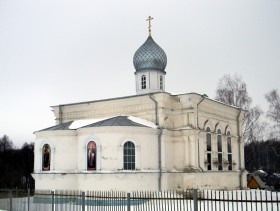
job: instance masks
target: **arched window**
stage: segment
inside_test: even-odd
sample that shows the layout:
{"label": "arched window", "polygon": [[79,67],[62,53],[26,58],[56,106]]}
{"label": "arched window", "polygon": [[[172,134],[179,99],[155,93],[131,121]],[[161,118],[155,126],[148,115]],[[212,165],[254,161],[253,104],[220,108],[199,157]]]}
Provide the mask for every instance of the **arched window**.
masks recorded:
{"label": "arched window", "polygon": [[206,132],[206,147],[207,161],[208,165],[207,166],[207,170],[211,170],[212,168],[212,160],[211,156],[212,152],[210,151],[212,151],[211,142],[211,132],[209,127],[207,127]]}
{"label": "arched window", "polygon": [[128,141],[124,144],[123,153],[123,169],[126,170],[135,170],[135,146],[133,142],[129,141]]}
{"label": "arched window", "polygon": [[51,149],[49,144],[44,144],[42,148],[42,171],[50,171],[51,159]]}
{"label": "arched window", "polygon": [[232,170],[232,152],[231,139],[231,135],[229,131],[227,133],[227,145],[228,161],[229,164],[228,165],[228,170]]}
{"label": "arched window", "polygon": [[163,76],[160,76],[160,89],[163,90]]}
{"label": "arched window", "polygon": [[97,156],[96,151],[97,153],[96,147],[96,143],[93,141],[89,141],[87,145],[87,170],[96,170],[96,158]]}
{"label": "arched window", "polygon": [[218,159],[218,170],[223,170],[222,155],[222,142],[221,131],[219,128],[217,132],[218,133],[217,138],[217,143]]}
{"label": "arched window", "polygon": [[142,89],[146,89],[146,77],[147,76],[143,75],[141,77],[141,87]]}

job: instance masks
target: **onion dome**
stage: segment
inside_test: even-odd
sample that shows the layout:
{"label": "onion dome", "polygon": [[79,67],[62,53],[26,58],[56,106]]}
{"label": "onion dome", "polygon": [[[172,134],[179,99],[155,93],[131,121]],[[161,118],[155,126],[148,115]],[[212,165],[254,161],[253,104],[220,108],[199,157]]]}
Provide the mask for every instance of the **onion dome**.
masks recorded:
{"label": "onion dome", "polygon": [[135,68],[137,73],[137,71],[146,70],[155,70],[160,71],[165,73],[165,69],[167,64],[167,57],[163,49],[158,45],[154,41],[151,36],[149,36],[146,41],[135,53],[133,59],[134,68]]}

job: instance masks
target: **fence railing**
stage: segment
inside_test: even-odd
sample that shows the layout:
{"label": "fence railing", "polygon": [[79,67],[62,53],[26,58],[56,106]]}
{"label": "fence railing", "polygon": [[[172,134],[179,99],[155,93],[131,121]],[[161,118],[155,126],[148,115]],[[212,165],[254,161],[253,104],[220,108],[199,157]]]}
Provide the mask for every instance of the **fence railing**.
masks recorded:
{"label": "fence railing", "polygon": [[237,211],[241,210],[254,211],[280,211],[280,192],[275,192],[263,190],[237,190],[231,191],[209,190],[194,190],[176,191],[136,191],[129,193],[118,191],[114,191],[110,192],[106,191],[63,191],[59,190],[55,191],[36,191],[33,195],[28,191],[26,196],[19,194],[14,191],[0,191],[0,210],[17,211],[60,211],[64,210],[69,211],[136,211],[163,211],[161,210],[175,211],[179,210],[186,211]]}

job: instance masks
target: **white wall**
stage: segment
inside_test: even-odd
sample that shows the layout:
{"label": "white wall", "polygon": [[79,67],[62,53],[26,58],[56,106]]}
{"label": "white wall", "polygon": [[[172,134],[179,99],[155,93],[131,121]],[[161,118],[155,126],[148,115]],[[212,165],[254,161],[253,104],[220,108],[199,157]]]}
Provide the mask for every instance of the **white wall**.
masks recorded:
{"label": "white wall", "polygon": [[61,131],[44,131],[35,133],[36,137],[34,153],[35,154],[34,159],[34,172],[42,172],[42,148],[44,144],[50,145],[51,149],[51,161],[50,159],[51,165],[51,171],[72,172],[77,170],[77,152],[76,154],[77,142],[76,131]]}
{"label": "white wall", "polygon": [[78,190],[120,190],[124,191],[141,190],[158,190],[158,173],[125,173],[115,173],[89,174],[78,175]]}
{"label": "white wall", "polygon": [[[156,92],[161,92],[165,90],[165,75],[163,72],[152,70],[151,71],[147,70],[148,71],[137,71],[135,76],[136,84],[136,93],[139,94],[149,93]],[[142,75],[145,75],[146,77],[146,89],[142,89],[141,85],[141,79]],[[160,89],[160,76],[164,77],[163,78],[163,89]]]}
{"label": "white wall", "polygon": [[77,185],[77,175],[75,174],[57,174],[49,173],[45,173],[43,174],[32,174],[32,175],[35,180],[35,189],[38,190],[76,190],[78,186]]}
{"label": "white wall", "polygon": [[[161,146],[162,152],[162,189],[191,188],[196,186],[203,188],[239,188],[241,171],[242,184],[245,184],[244,162],[242,146],[243,138],[238,132],[238,123],[241,128],[243,111],[203,97],[194,93],[179,95],[171,95],[167,93],[152,94],[157,102],[159,126],[163,128],[162,142]],[[77,187],[85,189],[88,181],[100,188],[118,188],[124,185],[127,179],[131,185],[130,189],[139,188],[137,180],[150,185],[144,186],[150,189],[158,188],[158,161],[158,133],[156,129],[130,127],[97,127],[77,129],[76,133],[66,135],[61,132],[38,132],[38,137],[35,144],[35,172],[40,172],[40,161],[39,148],[43,142],[49,140],[53,143],[55,155],[54,170],[59,170],[67,173],[71,172],[77,174]],[[63,121],[76,119],[95,118],[124,114],[138,116],[154,122],[156,121],[156,105],[148,95],[144,95],[94,102],[68,105],[62,106]],[[227,171],[226,166],[223,171],[217,171],[217,166],[212,165],[212,170],[207,172],[206,157],[206,135],[205,130],[208,125],[211,129],[212,139],[212,158],[217,158],[217,129],[222,129],[223,159],[227,160],[226,132],[230,130],[232,137],[232,157],[235,164],[232,171]],[[123,145],[127,141],[132,141],[136,147],[136,175],[123,171]],[[95,141],[98,147],[97,160],[97,171],[90,172],[86,171],[86,147],[89,140]],[[64,154],[74,154],[70,161]],[[56,115],[58,115],[58,108],[54,107]],[[239,160],[241,153],[241,163]],[[104,183],[109,186],[104,187]]]}
{"label": "white wall", "polygon": [[[68,131],[59,131],[37,132],[37,139],[35,143],[35,170],[33,175],[36,181],[36,189],[65,189],[69,188],[87,190],[89,184],[95,187],[99,190],[104,190],[119,189],[121,190],[133,188],[146,189],[157,189],[158,185],[158,131],[154,129],[142,127],[100,127],[96,128],[83,128],[78,130],[76,134],[71,133],[66,136]],[[136,170],[123,170],[123,146],[126,141],[134,142],[136,151]],[[98,149],[97,154],[97,171],[87,171],[86,161],[87,157],[87,152],[86,148],[89,141],[95,141]],[[54,159],[53,163],[54,167],[51,171],[41,171],[42,161],[40,153],[42,147],[45,142],[53,147],[51,155]]]}

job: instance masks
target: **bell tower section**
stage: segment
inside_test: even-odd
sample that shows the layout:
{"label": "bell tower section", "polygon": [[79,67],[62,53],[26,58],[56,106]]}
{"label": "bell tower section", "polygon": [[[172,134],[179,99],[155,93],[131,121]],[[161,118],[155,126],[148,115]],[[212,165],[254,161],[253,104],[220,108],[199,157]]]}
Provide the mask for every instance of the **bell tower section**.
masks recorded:
{"label": "bell tower section", "polygon": [[143,45],[142,44],[135,53],[133,58],[133,62],[135,70],[136,93],[141,94],[157,92],[165,92],[165,77],[166,73],[165,70],[167,63],[167,57],[164,51],[153,39],[151,35],[151,21],[152,19],[150,15],[147,20],[149,23],[149,35],[147,39]]}

